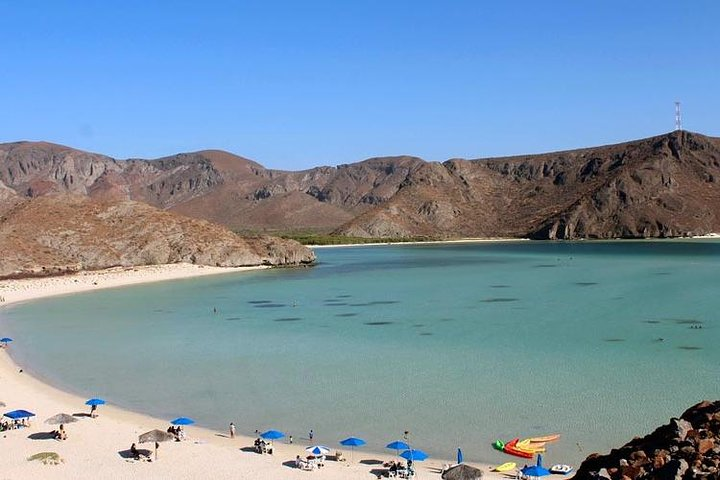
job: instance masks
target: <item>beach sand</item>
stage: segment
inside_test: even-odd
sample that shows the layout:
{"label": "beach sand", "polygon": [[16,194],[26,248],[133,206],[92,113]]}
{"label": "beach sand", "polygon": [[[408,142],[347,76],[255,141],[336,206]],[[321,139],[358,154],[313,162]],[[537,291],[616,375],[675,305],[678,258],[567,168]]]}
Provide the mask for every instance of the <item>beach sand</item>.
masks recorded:
{"label": "beach sand", "polygon": [[[24,408],[36,414],[30,427],[0,433],[0,479],[193,479],[197,478],[276,479],[310,478],[325,479],[373,479],[382,467],[381,463],[394,457],[355,449],[352,462],[327,461],[324,468],[308,472],[294,468],[294,457],[307,455],[304,449],[310,442],[306,439],[296,439],[291,446],[283,439],[275,442],[274,455],[258,455],[251,450],[255,435],[238,422],[236,438],[230,439],[227,432],[217,432],[196,427],[185,427],[189,439],[182,442],[168,442],[160,444],[158,461],[142,462],[124,458],[120,453],[130,448],[140,434],[153,429],[167,430],[169,419],[163,420],[127,411],[108,405],[100,406],[98,418],[78,417],[79,421],[65,426],[69,438],[65,441],[52,440],[43,434],[57,428],[44,423],[45,419],[58,413],[76,414],[89,412],[84,399],[49,386],[20,370],[22,366],[15,364],[10,356],[14,347],[12,342],[7,349],[0,349],[0,402],[6,403],[1,412]],[[242,271],[256,268],[227,268],[205,267],[182,264],[128,268],[120,268],[97,272],[87,272],[59,277],[0,281],[0,306],[50,296],[149,282]],[[440,478],[439,471],[448,460],[430,459],[417,465],[417,479]],[[46,465],[26,458],[41,452],[57,452],[64,461],[58,465]],[[333,455],[340,439],[324,440]],[[487,473],[490,467],[474,464],[486,471],[486,478],[504,478],[501,474]],[[138,448],[152,450],[153,444],[138,444]],[[348,458],[350,453],[349,448],[340,448]]]}

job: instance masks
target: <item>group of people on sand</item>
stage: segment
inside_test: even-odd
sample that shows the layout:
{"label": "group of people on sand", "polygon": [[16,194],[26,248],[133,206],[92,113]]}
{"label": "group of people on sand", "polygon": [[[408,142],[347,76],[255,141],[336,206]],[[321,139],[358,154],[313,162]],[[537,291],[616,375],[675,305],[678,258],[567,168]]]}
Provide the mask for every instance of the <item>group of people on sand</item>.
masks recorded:
{"label": "group of people on sand", "polygon": [[390,460],[392,461],[383,463],[383,467],[387,468],[387,474],[391,477],[414,478],[415,473],[412,460],[407,460],[407,466],[401,461]]}
{"label": "group of people on sand", "polygon": [[63,424],[60,424],[58,430],[54,430],[50,432],[54,439],[63,441],[68,439],[67,432],[65,429]]}
{"label": "group of people on sand", "polygon": [[172,425],[167,429],[167,433],[174,435],[176,441],[179,441],[186,440],[187,437],[185,432],[181,425],[176,426]]}
{"label": "group of people on sand", "polygon": [[[135,443],[132,443],[131,447],[130,448],[130,453],[133,459],[138,460],[151,461],[151,458],[143,452],[140,451],[137,447]],[[156,449],[158,444],[156,442]]]}
{"label": "group of people on sand", "polygon": [[19,419],[11,420],[5,421],[7,420],[0,421],[0,431],[4,431],[22,428],[31,426],[28,418]]}
{"label": "group of people on sand", "polygon": [[254,442],[254,447],[257,453],[263,454],[264,453],[273,454],[274,447],[272,441],[266,440],[262,438],[257,438]]}
{"label": "group of people on sand", "polygon": [[303,458],[299,455],[297,455],[295,461],[295,466],[300,469],[307,470],[324,467],[325,463],[325,456],[308,456],[305,458]]}

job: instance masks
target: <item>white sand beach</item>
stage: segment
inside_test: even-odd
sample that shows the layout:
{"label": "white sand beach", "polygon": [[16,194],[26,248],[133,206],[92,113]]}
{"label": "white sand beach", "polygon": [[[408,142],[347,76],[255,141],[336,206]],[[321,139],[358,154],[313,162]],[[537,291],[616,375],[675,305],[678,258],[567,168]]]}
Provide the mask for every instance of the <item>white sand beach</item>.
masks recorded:
{"label": "white sand beach", "polygon": [[[114,407],[110,398],[108,405],[100,406],[98,418],[78,417],[79,421],[65,426],[69,438],[62,442],[45,435],[57,427],[45,424],[44,420],[58,413],[87,414],[85,399],[56,389],[21,371],[22,366],[15,364],[10,356],[14,347],[12,342],[7,349],[0,349],[0,399],[2,412],[23,408],[35,413],[30,427],[0,432],[0,479],[87,479],[106,478],[139,479],[166,479],[224,478],[255,479],[315,478],[322,479],[373,479],[382,471],[382,462],[394,457],[355,449],[353,461],[337,462],[329,459],[323,468],[309,471],[294,468],[295,455],[305,456],[306,439],[298,439],[291,445],[282,440],[276,441],[274,455],[259,455],[251,450],[254,439],[246,425],[237,424],[237,436],[231,440],[226,432],[217,432],[191,426],[186,428],[189,439],[182,442],[167,442],[160,445],[158,461],[147,462],[126,458],[120,453],[129,449],[142,433],[154,429],[166,430],[169,422]],[[255,268],[221,268],[186,265],[165,265],[133,268],[121,268],[98,272],[87,272],[59,277],[0,281],[0,306],[44,297],[148,282],[241,271]],[[449,461],[430,459],[417,465],[418,478],[440,478],[439,471]],[[28,457],[41,452],[56,452],[64,461],[57,465],[45,465],[38,461],[27,461]],[[487,478],[503,478],[501,474],[488,474],[489,466],[474,465],[485,469]],[[153,444],[139,444],[137,448],[153,450]],[[331,456],[337,445],[330,443]],[[342,448],[347,458],[350,450]]]}

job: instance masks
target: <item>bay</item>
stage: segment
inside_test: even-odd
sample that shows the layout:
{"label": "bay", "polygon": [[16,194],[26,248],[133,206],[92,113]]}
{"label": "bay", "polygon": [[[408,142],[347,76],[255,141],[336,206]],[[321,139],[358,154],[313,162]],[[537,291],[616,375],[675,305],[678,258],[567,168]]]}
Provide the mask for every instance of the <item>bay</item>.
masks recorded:
{"label": "bay", "polygon": [[577,462],[593,451],[605,451],[652,430],[699,400],[718,398],[718,334],[720,243],[712,240],[684,241],[560,242],[514,242],[353,247],[318,249],[318,266],[301,269],[282,269],[158,283],[41,300],[2,310],[2,330],[17,340],[12,345],[13,358],[48,382],[84,396],[102,396],[120,406],[169,419],[181,415],[194,417],[200,425],[222,430],[233,420],[241,433],[252,434],[255,429],[278,428],[300,440],[313,428],[316,441],[333,446],[350,434],[367,439],[369,450],[382,451],[384,445],[408,431],[411,443],[437,457],[451,459],[459,446],[468,460],[500,462],[508,458],[489,447],[493,440],[560,432],[563,439],[549,450],[546,462]]}

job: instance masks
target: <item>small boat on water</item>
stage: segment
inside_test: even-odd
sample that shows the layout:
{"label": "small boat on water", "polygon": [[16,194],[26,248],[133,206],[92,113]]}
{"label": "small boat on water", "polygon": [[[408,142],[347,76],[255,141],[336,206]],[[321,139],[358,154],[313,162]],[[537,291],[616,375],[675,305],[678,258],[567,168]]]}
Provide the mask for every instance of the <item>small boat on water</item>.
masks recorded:
{"label": "small boat on water", "polygon": [[549,470],[551,473],[555,474],[559,474],[566,475],[573,471],[573,469],[571,466],[563,464],[556,464],[552,466],[551,466]]}
{"label": "small boat on water", "polygon": [[539,442],[534,443],[529,440],[531,439],[526,439],[521,441],[517,442],[515,448],[519,450],[524,451],[531,453],[543,453],[546,451],[545,447],[545,443],[537,443]]}
{"label": "small boat on water", "polygon": [[[520,438],[516,438],[507,443],[504,443],[499,440],[495,442],[495,448],[500,450],[505,453],[523,458],[533,458],[534,453],[525,450],[519,449],[516,446]],[[501,448],[497,447],[501,446]]]}
{"label": "small boat on water", "polygon": [[510,471],[516,468],[517,464],[514,462],[507,462],[505,463],[497,466],[492,469],[492,471],[497,472],[503,472]]}
{"label": "small boat on water", "polygon": [[551,434],[549,435],[537,437],[533,437],[528,439],[531,443],[545,443],[557,441],[560,437],[560,434]]}

